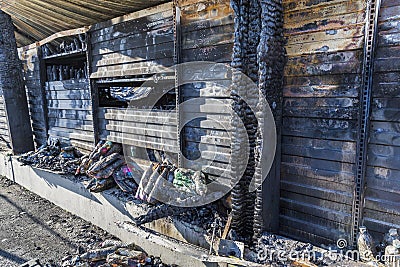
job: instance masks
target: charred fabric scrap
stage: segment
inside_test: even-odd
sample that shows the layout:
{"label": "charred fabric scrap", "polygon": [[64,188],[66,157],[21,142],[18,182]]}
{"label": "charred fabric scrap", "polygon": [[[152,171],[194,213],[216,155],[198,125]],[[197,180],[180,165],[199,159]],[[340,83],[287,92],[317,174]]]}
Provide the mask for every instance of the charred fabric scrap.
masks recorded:
{"label": "charred fabric scrap", "polygon": [[[232,161],[231,166],[233,175],[240,176],[240,170],[245,168],[245,172],[239,182],[232,191],[232,215],[233,219],[232,226],[237,238],[250,242],[252,237],[255,242],[260,236],[263,230],[262,211],[262,165],[261,153],[263,140],[262,136],[264,107],[256,104],[262,103],[258,98],[266,98],[274,110],[281,106],[283,79],[283,71],[285,63],[285,56],[283,32],[283,10],[281,1],[236,0],[232,0],[231,4],[235,14],[235,34],[233,55],[231,64],[237,71],[232,74],[233,87],[231,91],[231,97],[233,101],[233,109],[239,118],[234,116],[231,123],[234,130],[232,136]],[[257,85],[256,87],[246,84],[240,77],[241,73],[247,75]],[[248,149],[245,141],[248,134],[250,148],[249,159],[247,163],[243,157]],[[257,190],[253,193],[249,193],[249,185],[254,176]],[[257,106],[257,110],[253,113],[249,106]],[[239,127],[240,119],[247,128]],[[245,96],[247,103],[239,96]],[[277,114],[278,110],[273,113]]]}
{"label": "charred fabric scrap", "polygon": [[131,267],[144,266],[155,266],[153,267],[169,266],[161,262],[160,258],[147,255],[141,248],[133,244],[125,244],[118,240],[106,240],[97,245],[97,248],[88,251],[82,254],[74,256],[69,256],[63,259],[61,267],[84,266],[108,267],[121,266]]}

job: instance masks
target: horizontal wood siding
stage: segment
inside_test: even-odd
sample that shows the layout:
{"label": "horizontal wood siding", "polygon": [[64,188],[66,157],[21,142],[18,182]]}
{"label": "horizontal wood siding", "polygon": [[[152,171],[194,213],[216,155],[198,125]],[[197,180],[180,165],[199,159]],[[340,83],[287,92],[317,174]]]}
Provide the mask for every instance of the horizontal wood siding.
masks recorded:
{"label": "horizontal wood siding", "polygon": [[71,80],[47,82],[46,85],[46,95],[48,111],[49,136],[57,137],[70,144],[74,145],[80,149],[86,151],[91,151],[94,144],[94,135],[92,111],[89,83],[87,79],[83,79],[79,80]]}
{"label": "horizontal wood siding", "polygon": [[118,108],[99,108],[99,119],[100,137],[107,140],[137,147],[146,148],[174,153],[178,153],[177,136],[176,138],[177,128],[176,112],[158,111],[137,110],[129,109],[129,110]]}
{"label": "horizontal wood siding", "polygon": [[368,165],[367,169],[364,214],[364,223],[375,237],[381,238],[383,233],[387,232],[391,228],[400,228],[400,63],[400,28],[397,26],[400,25],[400,2],[391,0],[383,0],[379,18],[376,56],[373,88],[372,92],[371,112],[370,142],[368,149]]}
{"label": "horizontal wood siding", "polygon": [[[187,122],[183,130],[182,137],[183,154],[187,158],[182,162],[186,168],[201,169],[212,177],[217,177],[224,174],[230,161],[230,113],[231,107],[230,92],[231,78],[226,76],[226,69],[216,68],[221,70],[219,74],[210,66],[206,69],[200,68],[204,75],[199,75],[199,72],[184,68],[181,79],[183,84],[181,88],[182,100],[187,102],[181,108],[181,121]],[[182,42],[181,57],[182,63],[198,61],[208,61],[230,65],[233,47],[234,27],[234,14],[229,0],[219,0],[203,1],[183,0],[179,2],[181,10],[181,24]]]}
{"label": "horizontal wood siding", "polygon": [[318,244],[335,244],[339,238],[348,238],[351,231],[351,213],[353,197],[358,110],[364,35],[365,1],[356,0],[306,1],[284,0],[285,35],[287,40],[288,63],[285,70],[283,121],[282,158],[281,172],[280,233],[291,237]]}
{"label": "horizontal wood siding", "polygon": [[91,37],[92,69],[91,78],[103,78],[150,74],[164,72],[173,65],[174,38],[173,25],[173,11],[172,4],[162,4],[155,12],[154,8],[148,10],[149,12],[145,10],[132,14],[131,19],[124,20],[123,22],[110,24],[106,23],[102,23],[95,25],[90,33]]}

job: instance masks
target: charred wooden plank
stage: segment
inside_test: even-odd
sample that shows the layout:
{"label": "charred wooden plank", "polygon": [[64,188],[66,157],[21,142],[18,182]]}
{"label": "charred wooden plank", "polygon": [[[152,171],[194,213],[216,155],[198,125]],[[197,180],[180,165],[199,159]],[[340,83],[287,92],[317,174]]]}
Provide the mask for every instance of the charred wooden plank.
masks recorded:
{"label": "charred wooden plank", "polygon": [[287,52],[289,56],[305,54],[319,53],[324,52],[328,52],[345,51],[352,50],[361,49],[363,44],[363,36],[359,37],[354,37],[346,39],[339,39],[329,40],[329,42],[324,41],[320,41],[309,43],[304,43],[289,45],[287,47]]}
{"label": "charred wooden plank", "polygon": [[374,166],[387,168],[396,170],[400,170],[400,147],[396,146],[389,146],[373,144],[369,144],[368,157],[368,163],[370,166]]}
{"label": "charred wooden plank", "polygon": [[97,67],[111,65],[121,65],[127,63],[131,63],[143,61],[147,60],[148,61],[156,61],[160,59],[171,58],[173,55],[172,47],[172,43],[166,43],[164,49],[161,45],[156,47],[144,47],[137,49],[121,51],[109,54],[95,56],[93,57],[92,66]]}
{"label": "charred wooden plank", "polygon": [[182,46],[183,49],[199,48],[211,46],[224,44],[233,43],[233,39],[234,33],[233,25],[224,25],[222,26],[218,26],[210,28],[203,29],[187,33],[183,35]]}
{"label": "charred wooden plank", "polygon": [[227,44],[215,45],[207,47],[197,48],[185,50],[182,51],[182,58],[183,62],[200,61],[205,61],[221,63],[228,63],[231,59],[231,55],[233,47],[233,44],[229,43]]}
{"label": "charred wooden plank", "polygon": [[327,244],[331,244],[335,242],[331,242],[337,238],[335,237],[345,234],[344,230],[341,231],[336,229],[331,229],[325,226],[313,223],[312,221],[312,217],[309,218],[309,220],[305,221],[300,220],[295,218],[286,216],[284,215],[280,215],[280,220],[282,220],[283,225],[299,229],[301,229],[305,232],[312,233],[316,235],[321,236],[327,239],[332,240]]}
{"label": "charred wooden plank", "polygon": [[365,13],[362,9],[361,11],[354,13],[350,13],[332,17],[325,17],[321,20],[314,20],[308,21],[304,20],[300,20],[286,26],[285,31],[285,35],[292,35],[297,34],[300,32],[313,32],[325,30],[332,30],[344,27],[348,27],[348,25],[354,24],[358,24],[363,23],[365,17]]}
{"label": "charred wooden plank", "polygon": [[355,142],[346,142],[326,140],[306,138],[283,136],[282,145],[282,153],[286,155],[290,155],[302,157],[308,157],[312,158],[345,162],[350,163],[355,163],[355,157],[354,152],[356,148]]}
{"label": "charred wooden plank", "polygon": [[323,119],[301,118],[296,118],[284,117],[282,123],[286,125],[283,131],[283,135],[294,136],[316,138],[335,140],[352,141],[356,140],[356,121],[348,120]]}
{"label": "charred wooden plank", "polygon": [[92,47],[93,51],[93,56],[102,55],[124,51],[128,56],[130,52],[133,56],[138,52],[144,49],[151,50],[161,50],[166,47],[171,47],[171,43],[173,42],[173,35],[170,28],[164,28],[166,29],[155,31],[152,36],[147,32],[140,34],[135,35],[137,36],[132,36],[98,44],[94,44]]}
{"label": "charred wooden plank", "polygon": [[[354,178],[353,172],[355,168],[353,164],[345,163],[338,163],[315,159],[308,159],[309,162],[306,161],[300,164],[296,162],[299,162],[299,157],[284,155],[282,157],[282,167],[283,178],[288,175],[295,175],[317,179],[335,183],[340,183],[351,184]],[[327,169],[323,169],[315,164],[325,165],[329,164],[335,168]],[[314,165],[310,164],[314,163]]]}
{"label": "charred wooden plank", "polygon": [[[148,16],[137,16],[136,18],[119,22],[112,25],[108,27],[100,27],[99,24],[93,26],[90,33],[92,37],[92,42],[100,42],[106,39],[111,39],[115,37],[127,36],[132,33],[137,33],[137,32],[153,30],[161,27],[170,21],[172,21],[173,11],[171,6],[167,7],[163,7],[166,9],[161,9],[156,13],[154,13]],[[131,13],[131,16],[135,16],[135,13]]]}

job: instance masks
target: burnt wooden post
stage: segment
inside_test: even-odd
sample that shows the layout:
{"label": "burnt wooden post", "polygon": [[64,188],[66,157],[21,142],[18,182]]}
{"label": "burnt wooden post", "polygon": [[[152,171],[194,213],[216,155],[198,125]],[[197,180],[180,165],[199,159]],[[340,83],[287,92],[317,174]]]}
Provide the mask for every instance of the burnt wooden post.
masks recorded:
{"label": "burnt wooden post", "polygon": [[32,132],[29,114],[27,99],[22,76],[22,68],[20,60],[18,56],[17,48],[14,33],[14,27],[11,20],[11,17],[0,10],[0,88],[4,101],[4,110],[6,117],[8,128],[10,144],[14,153],[23,153],[34,149]]}
{"label": "burnt wooden post", "polygon": [[92,58],[93,60],[92,54],[91,35],[91,31],[88,31],[85,35],[87,47],[86,56],[87,71],[90,90],[91,105],[92,109],[93,124],[94,142],[94,146],[98,143],[100,139],[99,116],[99,102],[98,87],[96,81],[90,78],[91,75],[93,71],[92,68]]}
{"label": "burnt wooden post", "polygon": [[[260,96],[265,98],[269,104],[275,120],[276,132],[277,137],[275,159],[266,179],[262,185],[262,189],[257,193],[256,206],[259,205],[262,210],[261,214],[256,212],[255,216],[261,216],[263,229],[255,227],[255,234],[259,231],[264,230],[275,233],[279,231],[279,216],[280,212],[279,208],[280,198],[281,145],[282,125],[282,112],[284,67],[286,62],[286,54],[284,46],[283,25],[283,6],[281,1],[260,0],[261,14],[261,24],[260,43],[258,47],[259,83]],[[265,153],[269,151],[262,151],[263,156],[260,161],[261,166],[266,157]],[[259,119],[259,125],[263,121]],[[271,127],[265,124],[264,127]],[[263,174],[263,177],[267,174]]]}

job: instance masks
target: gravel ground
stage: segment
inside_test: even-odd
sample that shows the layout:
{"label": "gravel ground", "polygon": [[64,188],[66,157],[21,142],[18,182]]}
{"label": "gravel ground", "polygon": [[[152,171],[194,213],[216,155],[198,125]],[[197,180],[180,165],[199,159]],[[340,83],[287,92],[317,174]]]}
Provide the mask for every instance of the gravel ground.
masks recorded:
{"label": "gravel ground", "polygon": [[9,267],[18,266],[32,259],[39,258],[41,265],[54,266],[59,264],[64,257],[82,252],[92,248],[99,242],[113,237],[99,228],[58,207],[53,204],[5,178],[0,177],[0,267]]}

